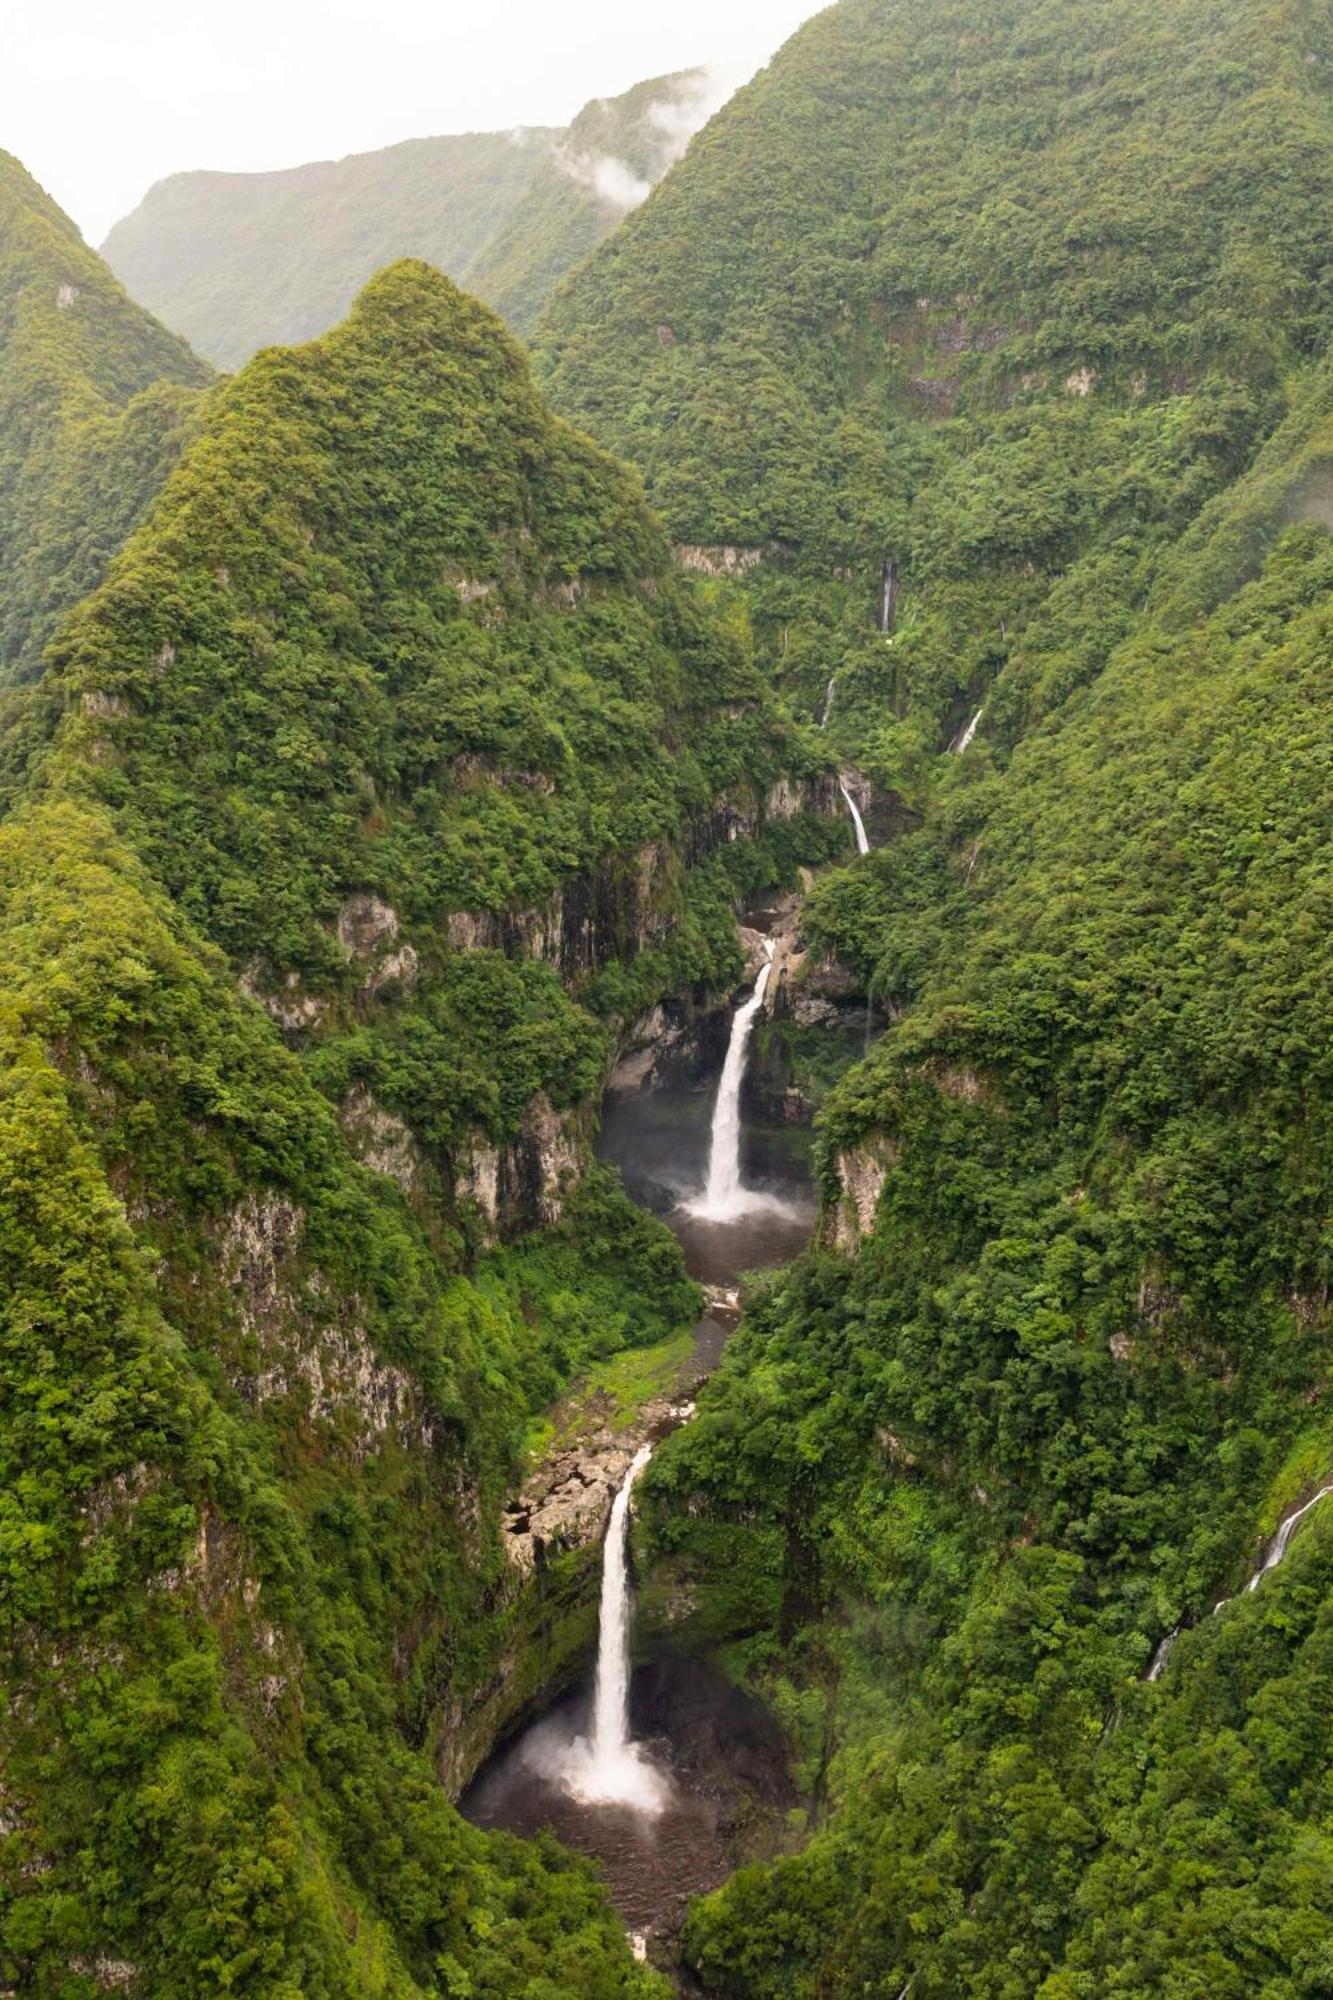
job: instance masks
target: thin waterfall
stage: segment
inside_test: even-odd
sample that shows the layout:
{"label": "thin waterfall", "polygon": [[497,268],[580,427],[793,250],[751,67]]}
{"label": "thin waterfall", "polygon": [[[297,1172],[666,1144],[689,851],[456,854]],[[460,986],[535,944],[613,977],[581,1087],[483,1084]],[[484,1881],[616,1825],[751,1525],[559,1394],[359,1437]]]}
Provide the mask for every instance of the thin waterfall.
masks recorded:
{"label": "thin waterfall", "polygon": [[899,574],[896,562],[891,555],[883,563],[878,625],[880,633],[889,634],[895,631],[899,586]]}
{"label": "thin waterfall", "polygon": [[575,1740],[564,1776],[566,1790],[585,1804],[623,1804],[651,1814],[662,1811],[668,1791],[663,1777],[629,1736],[629,1699],[631,1611],[628,1580],[627,1543],[630,1502],[634,1482],[651,1457],[652,1445],[646,1444],[637,1452],[615,1497],[604,1544],[598,1650],[591,1736]]}
{"label": "thin waterfall", "polygon": [[689,1206],[691,1213],[702,1220],[729,1221],[758,1208],[779,1206],[772,1199],[744,1188],[741,1173],[741,1121],[740,1098],[754,1023],[762,1007],[772,969],[773,943],[765,940],[766,962],[760,969],[752,995],[735,1013],[713,1115],[708,1175],[703,1195]]}
{"label": "thin waterfall", "polygon": [[[1246,1593],[1255,1591],[1269,1573],[1280,1565],[1288,1552],[1293,1532],[1305,1516],[1333,1493],[1333,1484],[1326,1484],[1307,1501],[1294,1508],[1283,1518],[1265,1551],[1261,1561],[1245,1586]],[[1160,1677],[1180,1628],[1176,1627],[1158,1646],[1146,1676],[1147,1681],[1154,1682]],[[1223,1598],[1213,1606],[1214,1616],[1224,1609],[1231,1599]]]}
{"label": "thin waterfall", "polygon": [[818,724],[821,730],[826,728],[832,711],[836,688],[836,674],[830,677],[826,687],[823,705]]}
{"label": "thin waterfall", "polygon": [[1309,1500],[1289,1513],[1281,1523],[1258,1568],[1247,1584],[1247,1591],[1256,1591],[1264,1576],[1281,1563],[1287,1553],[1292,1533],[1301,1520],[1318,1504],[1333,1492],[1333,1485],[1326,1485]]}
{"label": "thin waterfall", "polygon": [[1180,1627],[1176,1627],[1164,1637],[1155,1651],[1145,1679],[1150,1683],[1154,1683],[1159,1679],[1167,1664],[1172,1649],[1179,1634]]}
{"label": "thin waterfall", "polygon": [[840,781],[840,789],[849,809],[854,825],[858,854],[864,856],[870,852],[870,846],[861,815],[855,800],[844,782]]}
{"label": "thin waterfall", "polygon": [[984,714],[984,705],[975,714],[951,747],[952,754],[962,755],[969,749]]}

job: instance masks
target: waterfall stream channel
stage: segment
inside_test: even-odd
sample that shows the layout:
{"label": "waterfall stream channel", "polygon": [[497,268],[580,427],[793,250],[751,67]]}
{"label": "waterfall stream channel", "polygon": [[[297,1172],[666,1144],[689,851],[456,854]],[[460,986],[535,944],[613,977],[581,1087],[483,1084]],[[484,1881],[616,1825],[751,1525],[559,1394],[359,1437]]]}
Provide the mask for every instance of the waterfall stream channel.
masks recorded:
{"label": "waterfall stream channel", "polygon": [[[780,1734],[762,1710],[701,1659],[670,1653],[635,1666],[629,1532],[635,1484],[655,1446],[640,1446],[616,1494],[603,1545],[597,1658],[593,1673],[491,1757],[460,1803],[475,1823],[531,1837],[547,1828],[565,1844],[594,1858],[640,1955],[678,1928],[690,1898],[722,1882],[742,1858],[733,1835],[758,1805],[781,1809],[793,1801]],[[695,1072],[607,1094],[598,1153],[620,1169],[630,1198],[660,1214],[680,1240],[688,1270],[704,1286],[709,1308],[697,1327],[685,1394],[712,1369],[738,1316],[741,1274],[787,1263],[809,1240],[817,1208],[804,1154],[745,1089],[754,1035],[773,967],[771,939],[750,992],[734,1005]],[[764,931],[772,913],[751,913],[746,923]],[[677,1405],[675,1421],[687,1421],[693,1406]]]}

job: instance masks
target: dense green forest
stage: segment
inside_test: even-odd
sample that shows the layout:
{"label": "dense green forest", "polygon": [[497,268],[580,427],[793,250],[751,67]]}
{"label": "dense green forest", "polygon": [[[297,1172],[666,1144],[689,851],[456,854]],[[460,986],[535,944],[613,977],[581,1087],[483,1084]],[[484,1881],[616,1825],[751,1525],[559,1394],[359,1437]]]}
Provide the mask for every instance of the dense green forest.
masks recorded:
{"label": "dense green forest", "polygon": [[[1328,1476],[1328,843],[1330,324],[1322,219],[1333,162],[1328,6],[938,5],[849,0],[815,20],[713,124],[665,186],[554,300],[544,327],[546,379],[561,404],[637,462],[678,538],[763,553],[736,590],[783,685],[814,709],[836,674],[830,735],[922,811],[920,829],[816,889],[805,914],[812,943],[854,968],[890,1026],[824,1114],[825,1245],[753,1304],[698,1415],[648,1474],[653,1585],[777,1705],[802,1745],[816,1831],[800,1855],[742,1873],[692,1917],[685,1954],[706,1993],[725,1996],[1271,1996],[1325,1993],[1333,1976],[1326,1736],[1329,1524],[1313,1514],[1284,1569],[1220,1614],[1284,1511]],[[1158,1642],[1184,1625],[1160,1682],[1142,1681]],[[940,755],[984,703],[980,733],[964,758]],[[892,630],[880,631],[884,560],[895,563]]]}
{"label": "dense green forest", "polygon": [[263,345],[309,340],[339,321],[370,276],[398,258],[421,257],[449,274],[527,333],[554,286],[663,175],[682,145],[682,133],[703,122],[709,84],[702,73],[688,71],[647,81],[615,98],[593,100],[569,126],[413,139],[379,151],[267,173],[186,172],[161,181],[109,234],[102,252],[130,292],[221,368],[236,368]]}
{"label": "dense green forest", "polygon": [[208,371],[178,339],[134,305],[70,222],[10,155],[0,154],[0,675],[0,685],[37,674],[42,649],[60,615],[94,585],[178,456]]}
{"label": "dense green forest", "polygon": [[470,1830],[447,1801],[509,1713],[584,1658],[596,1618],[582,1554],[558,1556],[529,1588],[507,1566],[498,1525],[533,1423],[591,1360],[677,1333],[698,1308],[673,1240],[588,1163],[588,1129],[618,1023],[660,994],[736,976],[735,896],[831,845],[818,823],[763,825],[770,779],[813,759],[778,715],[751,663],[745,623],[678,578],[635,479],[545,410],[501,322],[422,263],[384,272],[344,326],[306,350],[268,353],[204,400],[183,458],[97,588],[60,625],[41,679],[13,693],[6,713],[0,879],[4,980],[0,1196],[5,1708],[0,1824],[0,1977],[20,1991],[86,2000],[115,1979],[156,1995],[648,1995],[658,1979],[635,1964],[592,1873],[566,1855]]}
{"label": "dense green forest", "polygon": [[[591,1551],[563,1553],[530,1587],[506,1563],[499,1518],[550,1407],[588,1366],[680,1333],[699,1304],[673,1239],[589,1159],[607,1064],[659,1000],[724,994],[742,974],[736,912],[807,867],[799,942],[874,1018],[862,1059],[820,1075],[817,1238],[789,1269],[756,1281],[715,1376],[635,1489],[642,1642],[701,1651],[766,1703],[789,1737],[800,1796],[780,1848],[693,1905],[680,1945],[688,1980],[710,2000],[1314,2000],[1333,1991],[1333,1512],[1312,1511],[1279,1569],[1245,1589],[1278,1522],[1333,1477],[1331,1258],[1333,323],[1325,233],[1333,166],[1333,0],[839,0],[798,34],[551,299],[537,333],[537,376],[495,315],[421,260],[390,263],[336,328],[217,383],[129,300],[16,166],[5,163],[0,491],[20,496],[0,554],[9,689],[0,713],[0,1672],[0,1987],[38,1996],[595,2000],[660,1994],[583,1863],[466,1825],[447,1800],[499,1732],[587,1661],[596,1613]],[[504,219],[463,212],[479,280],[520,324],[601,227],[568,160],[611,159],[648,181],[669,137],[652,85],[587,113],[563,169],[526,181],[497,154]],[[849,865],[847,824],[800,811],[844,758],[874,775],[894,837]]]}
{"label": "dense green forest", "polygon": [[[1282,418],[1298,367],[1319,346],[1327,313],[1326,213],[1330,163],[1327,23],[1321,7],[1101,0],[902,6],[895,0],[845,0],[816,17],[713,121],[660,190],[554,298],[537,337],[556,404],[645,471],[650,495],[679,541],[766,551],[748,594],[775,672],[811,714],[837,674],[833,729],[842,744],[910,794],[929,787],[929,760],[958,733],[1008,666],[1011,700],[985,724],[1003,742],[1092,676],[1144,606],[1158,560]],[[885,560],[897,565],[896,631],[876,631]]]}

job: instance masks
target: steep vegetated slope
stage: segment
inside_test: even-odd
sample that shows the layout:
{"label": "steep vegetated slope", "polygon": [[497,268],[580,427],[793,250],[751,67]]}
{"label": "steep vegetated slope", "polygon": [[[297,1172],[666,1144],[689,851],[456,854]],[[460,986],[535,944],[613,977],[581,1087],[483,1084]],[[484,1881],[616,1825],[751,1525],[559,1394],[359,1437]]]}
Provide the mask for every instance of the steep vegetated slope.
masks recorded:
{"label": "steep vegetated slope", "polygon": [[208,371],[177,338],[134,305],[68,220],[10,155],[0,155],[0,685],[38,672],[42,647],[60,614],[91,588],[176,459]]}
{"label": "steep vegetated slope", "polygon": [[[1330,1475],[1328,954],[1333,415],[1322,251],[1333,9],[1119,5],[912,10],[848,0],[798,38],[553,310],[554,385],[587,420],[641,453],[682,540],[779,547],[742,586],[811,681],[847,655],[848,727],[929,810],[921,828],[819,887],[806,912],[810,940],[854,967],[890,1024],[872,1054],[837,1087],[823,1123],[824,1244],[749,1310],[698,1417],[647,1474],[658,1615],[689,1617],[774,1699],[801,1741],[817,1819],[804,1852],[740,1875],[693,1916],[686,1954],[706,1993],[755,2000],[866,1992],[995,2000],[1318,1994],[1330,1981],[1329,1518],[1314,1510],[1286,1560],[1252,1595],[1241,1588],[1280,1517]],[[992,751],[935,761],[950,727],[991,689]],[[886,548],[901,566],[898,634],[864,640]],[[750,262],[722,245],[725,185]],[[834,565],[861,562],[840,626]],[[1156,1646],[1183,1627],[1159,1680],[1144,1679]],[[706,185],[716,227],[695,229]]]}
{"label": "steep vegetated slope", "polygon": [[709,87],[701,72],[685,72],[645,83],[616,99],[592,101],[569,128],[537,128],[412,140],[380,151],[263,174],[182,173],[161,182],[108,236],[103,253],[128,288],[219,366],[233,369],[264,345],[308,340],[336,323],[374,272],[403,257],[422,257],[496,305],[517,329],[527,331],[554,284],[658,181],[706,114]]}
{"label": "steep vegetated slope", "polygon": [[466,288],[491,303],[520,333],[530,334],[555,286],[642,200],[683,152],[690,136],[705,123],[719,93],[707,70],[697,70],[651,79],[616,98],[592,100],[559,138],[550,158],[532,178],[515,210],[468,268]]}
{"label": "steep vegetated slope", "polygon": [[[152,870],[290,1032],[318,1033],[322,1078],[336,1094],[370,1089],[491,1213],[508,1197],[493,1151],[583,1105],[604,1071],[606,1032],[568,993],[622,1017],[685,985],[738,970],[731,901],[754,849],[708,851],[739,824],[754,830],[787,751],[743,641],[671,573],[666,546],[632,479],[542,407],[518,348],[493,316],[423,264],[402,263],[371,284],[346,325],[307,349],[268,351],[218,394],[207,429],[102,588],[71,617],[52,653],[52,686],[69,710],[35,783],[76,789],[107,804]],[[541,1203],[576,1134],[547,1150]]]}
{"label": "steep vegetated slope", "polygon": [[595,1610],[577,1551],[526,1576],[502,1553],[499,1519],[529,1425],[589,1357],[674,1334],[698,1308],[673,1241],[587,1166],[587,1128],[616,1025],[668,988],[737,973],[732,897],[829,837],[798,819],[765,827],[764,796],[789,749],[748,659],[745,632],[677,578],[634,479],[546,411],[501,323],[424,265],[383,273],[344,326],[307,350],[268,353],[215,393],[188,453],[98,589],[64,623],[15,751],[0,843],[0,1241],[4,1734],[0,1799],[0,1979],[22,1993],[337,1995],[611,1996],[655,1993],[582,1865],[467,1829],[447,1802],[509,1715],[586,1654]]}
{"label": "steep vegetated slope", "polygon": [[[813,711],[835,672],[834,733],[910,792],[929,790],[931,762],[1000,682],[985,732],[1003,744],[1095,673],[1145,602],[1159,557],[1282,419],[1293,375],[1325,337],[1327,274],[1322,222],[1330,174],[1329,44],[1323,6],[1007,1],[979,10],[963,1],[843,0],[813,21],[718,115],[657,193],[552,301],[540,337],[555,402],[646,472],[650,494],[677,538],[724,566],[756,560],[747,587],[777,668]],[[890,573],[892,634],[878,632]]]}

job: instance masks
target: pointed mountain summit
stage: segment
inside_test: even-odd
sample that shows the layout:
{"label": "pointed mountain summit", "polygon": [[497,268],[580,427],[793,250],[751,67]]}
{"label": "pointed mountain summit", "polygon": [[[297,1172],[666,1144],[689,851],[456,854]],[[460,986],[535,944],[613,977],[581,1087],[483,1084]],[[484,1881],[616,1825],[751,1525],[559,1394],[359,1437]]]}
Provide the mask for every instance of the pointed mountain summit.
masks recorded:
{"label": "pointed mountain summit", "polygon": [[0,513],[0,682],[32,676],[40,665],[41,648],[60,613],[91,587],[177,455],[195,391],[209,380],[209,371],[180,340],[133,303],[71,222],[11,155],[0,153]]}

